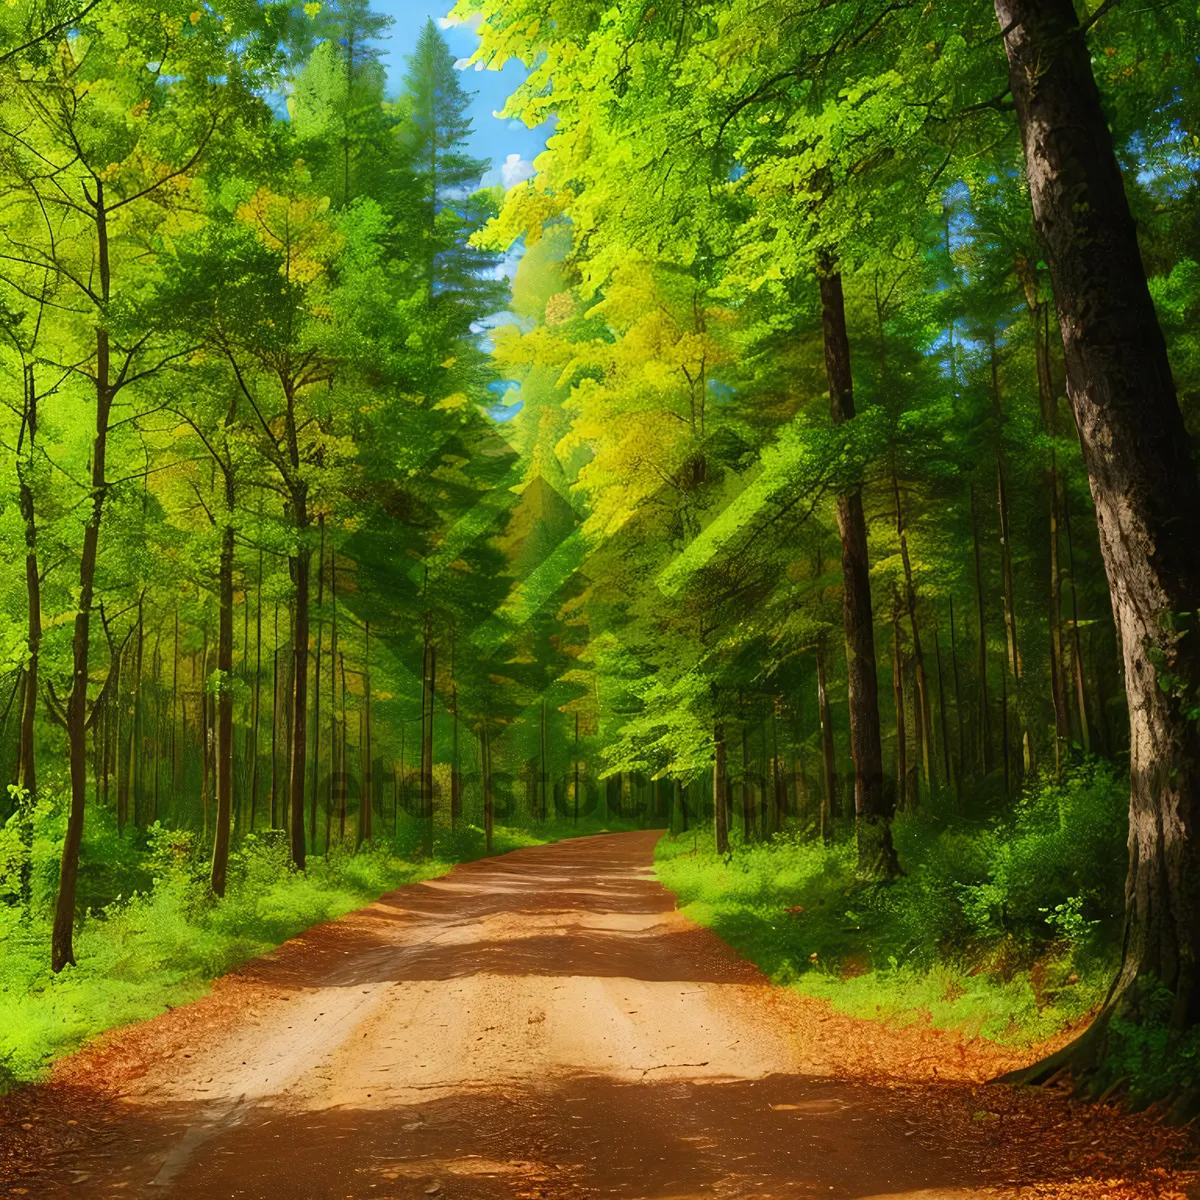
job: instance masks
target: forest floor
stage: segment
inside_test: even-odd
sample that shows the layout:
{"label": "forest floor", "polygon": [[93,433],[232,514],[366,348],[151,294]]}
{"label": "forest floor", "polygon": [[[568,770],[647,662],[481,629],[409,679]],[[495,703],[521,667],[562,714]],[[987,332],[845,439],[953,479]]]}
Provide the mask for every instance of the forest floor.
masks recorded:
{"label": "forest floor", "polygon": [[446,876],[401,888],[345,918],[320,925],[220,980],[209,996],[103,1038],[58,1066],[51,1080],[0,1099],[0,1195],[290,1200],[563,1198],[593,1196],[682,1200],[715,1197],[946,1200],[968,1197],[1200,1198],[1193,1134],[1109,1107],[1075,1106],[1063,1092],[1005,1088],[984,1081],[1033,1056],[918,1024],[900,1028],[835,1013],[828,1004],[774,986],[710,932],[687,921],[652,873],[655,831],[575,839],[462,865]]}

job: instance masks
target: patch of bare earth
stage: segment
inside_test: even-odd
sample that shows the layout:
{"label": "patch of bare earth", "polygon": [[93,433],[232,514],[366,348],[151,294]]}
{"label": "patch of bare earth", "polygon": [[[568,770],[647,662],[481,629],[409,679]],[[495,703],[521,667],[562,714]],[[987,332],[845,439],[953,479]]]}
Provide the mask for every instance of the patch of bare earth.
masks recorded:
{"label": "patch of bare earth", "polygon": [[683,918],[651,872],[654,832],[580,839],[462,866],[445,878],[403,888],[345,919],[318,927],[218,982],[210,996],[105,1038],[61,1065],[50,1082],[0,1101],[0,1195],[216,1198],[547,1198],[597,1196],[683,1200],[701,1197],[1063,1197],[1075,1200],[1184,1197],[1196,1185],[1191,1134],[1109,1108],[1075,1106],[1064,1093],[1015,1090],[981,1082],[1028,1059],[988,1043],[921,1026],[896,1029],[834,1013],[827,1005],[774,987],[719,939]]}

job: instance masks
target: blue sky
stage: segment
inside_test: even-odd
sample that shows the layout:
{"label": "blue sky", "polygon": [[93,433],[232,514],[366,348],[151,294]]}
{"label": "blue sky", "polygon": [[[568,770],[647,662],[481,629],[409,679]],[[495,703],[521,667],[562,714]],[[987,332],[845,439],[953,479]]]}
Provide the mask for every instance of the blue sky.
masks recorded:
{"label": "blue sky", "polygon": [[[492,168],[484,180],[486,185],[502,182],[509,186],[532,173],[530,163],[543,148],[549,130],[546,125],[530,131],[522,122],[497,119],[493,114],[502,108],[508,96],[523,79],[524,71],[520,63],[512,61],[501,71],[464,70],[462,83],[467,91],[476,93],[471,108],[474,131],[469,144],[470,151],[478,157],[491,160]],[[454,0],[445,0],[431,4],[415,0],[374,0],[373,8],[394,18],[394,23],[387,41],[383,43],[383,56],[388,72],[389,91],[393,94],[399,90],[403,76],[405,56],[412,52],[421,28],[428,18],[444,18]],[[443,26],[443,35],[460,61],[469,57],[478,46],[478,37],[467,25]]]}

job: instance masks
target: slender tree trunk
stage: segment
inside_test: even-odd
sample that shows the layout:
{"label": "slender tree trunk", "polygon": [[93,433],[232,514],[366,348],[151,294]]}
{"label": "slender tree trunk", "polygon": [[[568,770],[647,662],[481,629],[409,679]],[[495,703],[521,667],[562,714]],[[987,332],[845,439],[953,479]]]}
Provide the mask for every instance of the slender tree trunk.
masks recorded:
{"label": "slender tree trunk", "polygon": [[340,656],[338,645],[337,580],[337,559],[335,546],[331,546],[330,559],[330,585],[332,605],[331,623],[330,675],[329,765],[330,769],[327,793],[327,809],[325,849],[328,855],[331,841],[331,828],[335,797],[335,779],[338,774],[337,739],[337,666]]}
{"label": "slender tree trunk", "polygon": [[[292,559],[292,573],[295,586],[295,600],[293,623],[291,753],[289,787],[289,812],[292,860],[297,869],[304,870],[306,863],[306,851],[304,789],[307,754],[309,627],[309,576],[311,552],[302,545]],[[302,536],[307,528],[306,495],[302,493],[295,501],[298,528]]]}
{"label": "slender tree trunk", "polygon": [[153,774],[152,808],[151,823],[159,821],[160,803],[160,760],[162,740],[162,688],[160,651],[162,627],[160,622],[156,629],[155,647],[153,659],[154,667],[154,732],[152,770]]}
{"label": "slender tree trunk", "polygon": [[422,667],[422,706],[420,787],[423,827],[423,852],[428,858],[433,854],[434,812],[433,783],[433,728],[436,660],[432,626],[432,612],[425,613]]}
{"label": "slender tree trunk", "polygon": [[715,847],[718,854],[727,854],[729,850],[727,815],[725,794],[728,783],[726,759],[726,748],[723,723],[717,722],[714,727],[714,767],[713,782]]}
{"label": "slender tree trunk", "polygon": [[209,658],[208,631],[206,627],[203,637],[200,674],[200,703],[201,711],[200,732],[202,767],[202,810],[203,816],[202,839],[204,846],[208,844],[210,789],[211,778],[209,749],[210,737],[210,710],[208,692]]}
{"label": "slender tree trunk", "polygon": [[341,676],[341,709],[339,783],[339,845],[344,845],[347,813],[347,798],[348,782],[346,765],[347,755],[347,709],[346,705],[347,691],[344,653],[339,650],[338,659]]}
{"label": "slender tree trunk", "polygon": [[937,674],[938,708],[940,735],[942,747],[943,773],[947,784],[955,784],[958,771],[952,770],[946,713],[946,705],[942,662],[940,652],[940,634],[936,627],[934,631],[935,663]]}
{"label": "slender tree trunk", "polygon": [[957,653],[957,641],[952,594],[949,598],[950,645],[955,711],[957,758],[955,769],[956,788],[960,804],[962,799],[962,777],[966,769],[966,758],[963,714],[961,696],[960,674]]}
{"label": "slender tree trunk", "polygon": [[834,739],[826,676],[824,645],[819,642],[816,653],[818,693],[818,707],[822,752],[823,778],[823,791],[819,822],[819,830],[823,841],[830,842],[833,836],[833,813],[836,772]]}
{"label": "slender tree trunk", "polygon": [[177,733],[179,721],[178,709],[179,681],[179,622],[178,603],[176,603],[174,613],[172,684],[170,703],[170,748],[173,812],[178,814],[178,798],[181,788],[181,765],[179,755],[180,748]]}
{"label": "slender tree trunk", "polygon": [[[451,625],[451,702],[452,724],[451,788],[450,807],[451,829],[455,829],[462,810],[462,781],[460,767],[459,742],[459,717],[457,701],[456,664],[456,628]],[[543,777],[544,775],[544,700],[542,710],[543,760]],[[545,815],[543,806],[543,820]]]}
{"label": "slender tree trunk", "polygon": [[978,659],[980,698],[979,705],[980,715],[979,732],[981,768],[985,776],[991,773],[992,766],[991,755],[989,702],[987,678],[987,652],[985,606],[980,545],[975,508],[973,484],[970,490],[970,509],[974,559],[974,566],[978,607],[979,642]]}
{"label": "slender tree trunk", "polygon": [[893,685],[895,712],[896,751],[897,807],[901,812],[905,809],[907,801],[907,737],[905,723],[905,699],[903,681],[903,669],[898,610],[899,606],[897,599],[897,610],[893,617]]}
{"label": "slender tree trunk", "polygon": [[546,735],[547,729],[546,706],[546,698],[542,697],[540,707],[539,740],[540,764],[539,787],[539,810],[541,819],[545,821],[547,813],[547,801],[546,790],[547,786]]}
{"label": "slender tree trunk", "polygon": [[325,518],[323,513],[318,517],[319,534],[316,647],[314,673],[312,772],[310,799],[309,842],[314,853],[317,849],[317,820],[321,734],[320,713],[321,687],[321,667],[323,632],[324,575],[325,563]]}
{"label": "slender tree trunk", "polygon": [[[1050,266],[1063,341],[1067,382],[1097,513],[1100,539],[1123,656],[1131,726],[1129,867],[1122,966],[1106,1009],[1145,1019],[1144,999],[1165,987],[1173,996],[1170,1025],[1177,1030],[1193,1026],[1200,1017],[1200,732],[1192,710],[1200,678],[1200,650],[1187,623],[1200,607],[1200,546],[1187,515],[1200,512],[1200,487],[1162,336],[1148,288],[1134,225],[1091,66],[1091,56],[1072,0],[995,0],[1010,67],[1010,83],[1025,151],[1034,218]],[[1068,1062],[1090,1062],[1104,1039],[1104,1017],[1063,1054]]]}
{"label": "slender tree trunk", "polygon": [[741,796],[743,811],[743,835],[745,843],[749,844],[753,839],[754,833],[754,799],[750,784],[746,725],[743,720],[741,727],[742,770],[741,775]]}
{"label": "slender tree trunk", "polygon": [[891,461],[891,472],[897,529],[905,578],[905,600],[913,641],[913,655],[917,688],[918,718],[917,722],[922,764],[926,786],[931,788],[933,781],[931,770],[931,705],[917,617],[917,598],[912,569],[894,454]]}
{"label": "slender tree trunk", "polygon": [[772,785],[774,801],[774,824],[777,831],[783,828],[788,815],[785,782],[785,774],[779,753],[778,734],[778,723],[782,702],[781,698],[777,697],[772,716],[772,752],[771,759]]}
{"label": "slender tree trunk", "polygon": [[[225,894],[233,807],[233,649],[234,565],[235,530],[232,522],[228,521],[222,526],[219,568],[219,612],[217,658],[218,691],[216,697],[216,720],[217,768],[216,772],[217,804],[210,883],[214,895],[221,896]],[[228,514],[233,512],[232,481],[227,474],[226,504]]]}
{"label": "slender tree trunk", "polygon": [[490,733],[486,716],[481,726],[481,752],[483,780],[483,809],[486,853],[490,854],[492,850],[494,827],[494,805],[492,787],[490,744]]}
{"label": "slender tree trunk", "polygon": [[270,813],[270,827],[275,830],[278,826],[278,735],[280,722],[279,699],[279,601],[275,600],[274,607],[273,648],[272,659],[272,699],[271,744]]}
{"label": "slender tree trunk", "polygon": [[128,814],[135,828],[139,822],[139,798],[141,790],[141,766],[143,759],[141,743],[142,726],[141,684],[143,669],[144,633],[144,598],[139,594],[133,678],[131,690],[131,721],[129,765],[127,774],[131,806]]}
{"label": "slender tree trunk", "polygon": [[259,774],[261,694],[263,551],[259,549],[258,558],[255,628],[256,626],[254,679],[252,701],[251,732],[250,817],[249,826],[251,833],[255,832]]}
{"label": "slender tree trunk", "polygon": [[371,693],[371,661],[370,622],[364,621],[364,688],[362,741],[363,745],[360,796],[360,841],[370,841],[373,837],[373,813],[374,797],[372,784]]}
{"label": "slender tree trunk", "polygon": [[[838,524],[842,547],[843,583],[843,615],[845,628],[851,751],[855,766],[855,809],[860,868],[869,874],[887,878],[895,875],[899,869],[890,834],[891,809],[884,790],[877,678],[867,536],[861,491],[856,489],[837,498]],[[820,279],[825,360],[830,390],[832,418],[837,425],[855,418],[850,355],[841,278],[827,263]]]}
{"label": "slender tree trunk", "polygon": [[[72,684],[66,708],[71,797],[61,859],[59,886],[52,935],[51,964],[55,974],[74,962],[73,933],[79,859],[85,816],[87,773],[88,684],[90,673],[90,626],[101,521],[107,491],[106,454],[112,394],[109,335],[107,328],[96,328],[96,414],[91,456],[91,501],[80,554],[78,598],[72,640]],[[96,180],[93,207],[97,233],[97,269],[102,301],[106,306],[110,298],[110,272],[104,180]]]}
{"label": "slender tree trunk", "polygon": [[[36,513],[31,481],[37,426],[37,403],[36,382],[33,367],[29,366],[25,372],[24,436],[28,439],[29,474],[21,472],[18,458],[19,505],[24,527],[26,552],[25,569],[27,611],[27,653],[19,735],[17,783],[32,798],[36,796],[37,786],[35,754],[35,723],[39,693],[39,661],[42,636],[40,576],[38,562]],[[18,457],[22,448],[18,444]]]}

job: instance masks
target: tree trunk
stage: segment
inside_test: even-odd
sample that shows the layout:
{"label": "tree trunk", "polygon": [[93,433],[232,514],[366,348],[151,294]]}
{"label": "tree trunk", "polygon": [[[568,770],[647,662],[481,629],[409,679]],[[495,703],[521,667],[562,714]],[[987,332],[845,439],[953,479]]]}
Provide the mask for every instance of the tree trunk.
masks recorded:
{"label": "tree trunk", "polygon": [[992,768],[990,734],[990,719],[987,674],[987,652],[985,606],[980,545],[975,507],[974,488],[973,484],[970,489],[970,509],[974,567],[978,607],[979,642],[978,651],[979,686],[980,690],[979,709],[980,714],[979,731],[980,764],[984,775],[990,774]]}
{"label": "tree trunk", "polygon": [[1091,746],[1079,625],[1078,601],[1074,563],[1073,546],[1069,512],[1069,499],[1064,485],[1063,496],[1063,515],[1068,547],[1068,571],[1071,585],[1072,629],[1072,653],[1081,743],[1086,753],[1090,752]]}
{"label": "tree trunk", "polygon": [[321,660],[322,656],[325,549],[325,518],[323,513],[318,517],[319,535],[316,647],[314,671],[312,774],[310,795],[309,842],[315,854],[317,847],[317,821],[321,732],[320,717],[321,683]]}
{"label": "tree trunk", "polygon": [[714,727],[714,759],[713,792],[715,847],[718,854],[728,854],[729,848],[727,814],[725,799],[727,781],[726,750],[723,725],[718,721]]}
{"label": "tree trunk", "polygon": [[170,750],[173,808],[177,813],[178,809],[177,801],[180,791],[180,783],[181,765],[179,753],[180,749],[180,740],[177,735],[179,720],[178,708],[179,678],[179,622],[178,603],[176,603],[174,614],[172,684],[170,703]]}
{"label": "tree trunk", "polygon": [[747,845],[753,840],[754,832],[754,803],[749,774],[747,731],[743,720],[741,731],[742,766],[741,781],[741,795],[743,810],[743,832],[744,840]]}
{"label": "tree trunk", "polygon": [[[1134,225],[1091,66],[1089,52],[1072,0],[995,0],[1010,67],[1010,82],[1025,151],[1035,223],[1050,266],[1064,348],[1067,381],[1097,514],[1101,547],[1123,654],[1131,729],[1130,853],[1122,966],[1105,1009],[1143,1020],[1142,996],[1164,987],[1173,994],[1170,1024],[1175,1029],[1191,1027],[1200,1015],[1200,735],[1193,709],[1200,673],[1195,630],[1187,634],[1187,616],[1200,608],[1200,547],[1187,515],[1200,511],[1200,488],[1161,333],[1145,278]],[[1103,1042],[1104,1016],[1063,1055],[1066,1062],[1089,1063]],[[1058,1068],[1052,1061],[1034,1070],[1036,1076]]]}
{"label": "tree trunk", "polygon": [[436,654],[432,626],[432,614],[427,611],[425,617],[422,668],[422,702],[420,788],[423,829],[423,853],[428,857],[432,857],[434,837],[433,756],[433,726],[435,695]]}
{"label": "tree trunk", "polygon": [[362,741],[363,745],[360,793],[360,842],[373,839],[373,809],[374,799],[372,783],[372,757],[370,643],[370,624],[368,620],[364,624],[364,688]]}
{"label": "tree trunk", "polygon": [[927,787],[932,787],[933,779],[931,772],[931,706],[926,672],[920,638],[920,629],[917,617],[917,599],[907,540],[907,530],[903,517],[903,511],[894,454],[891,463],[891,472],[897,529],[905,578],[905,599],[913,641],[913,655],[917,686],[918,718],[918,731],[924,776]]}
{"label": "tree trunk", "polygon": [[[842,548],[843,582],[843,614],[846,645],[851,751],[855,767],[855,809],[860,869],[873,876],[893,877],[899,870],[890,834],[891,807],[885,795],[881,748],[877,674],[866,525],[861,490],[856,489],[837,498],[837,516]],[[841,276],[826,265],[820,279],[824,347],[833,422],[839,425],[855,418],[850,355]]]}
{"label": "tree trunk", "polygon": [[274,607],[272,668],[271,754],[270,803],[270,829],[278,828],[278,735],[280,724],[279,697],[279,601],[275,600]]}
{"label": "tree trunk", "polygon": [[893,684],[895,715],[897,795],[896,800],[897,808],[901,811],[905,810],[907,798],[907,737],[905,723],[905,699],[903,681],[903,671],[899,621],[899,604],[897,599],[897,610],[893,617]]}
{"label": "tree trunk", "polygon": [[[25,688],[22,700],[19,739],[17,783],[33,799],[37,789],[35,753],[35,722],[39,692],[39,660],[42,635],[40,577],[38,563],[35,504],[30,478],[21,472],[18,458],[19,505],[24,527],[26,551],[25,568],[27,612],[27,644],[28,656],[25,668]],[[25,371],[25,391],[24,432],[28,439],[30,471],[33,464],[37,426],[37,405],[36,382],[32,365]]]}
{"label": "tree trunk", "polygon": [[486,851],[490,854],[492,850],[494,823],[494,807],[492,791],[489,729],[486,717],[481,725],[481,755],[483,782],[483,813]]}
{"label": "tree trunk", "polygon": [[263,553],[260,548],[258,558],[258,576],[256,594],[256,642],[255,670],[252,701],[251,738],[250,815],[249,827],[252,834],[255,830],[255,822],[258,791],[261,697],[262,605]]}
{"label": "tree trunk", "polygon": [[[292,574],[295,586],[295,602],[293,620],[291,752],[289,786],[289,811],[292,860],[297,869],[304,870],[306,861],[304,787],[307,762],[307,718],[309,614],[309,576],[311,552],[302,545],[292,559]],[[296,502],[298,528],[302,537],[307,528],[306,498],[302,495]]]}
{"label": "tree trunk", "polygon": [[818,709],[822,750],[823,790],[819,821],[819,832],[823,841],[830,842],[834,834],[832,825],[836,774],[835,749],[826,676],[824,645],[819,642],[816,653],[818,694]]}
{"label": "tree trunk", "polygon": [[[219,569],[219,616],[217,658],[218,690],[216,700],[217,715],[216,720],[217,767],[216,772],[217,804],[210,883],[215,896],[223,896],[225,892],[231,829],[233,777],[233,680],[234,526],[228,522],[222,527]],[[227,512],[233,512],[232,496],[226,493]]]}
{"label": "tree trunk", "polygon": [[338,645],[337,582],[337,559],[335,546],[331,546],[330,559],[330,585],[332,605],[331,621],[330,676],[329,766],[329,778],[327,791],[325,852],[329,853],[331,841],[331,832],[335,795],[335,780],[338,775],[337,736],[337,667],[340,656]]}
{"label": "tree trunk", "polygon": [[[72,684],[66,708],[71,797],[61,859],[60,878],[52,936],[51,963],[55,974],[74,962],[73,931],[80,849],[85,817],[87,774],[87,746],[90,625],[101,520],[107,491],[106,458],[109,418],[113,396],[110,375],[110,350],[108,329],[102,327],[96,330],[96,415],[91,457],[91,506],[85,526],[79,566],[79,592],[72,639]],[[94,207],[97,231],[97,265],[102,299],[106,305],[110,297],[110,275],[104,181],[97,180]]]}
{"label": "tree trunk", "polygon": [[131,694],[131,712],[130,751],[127,777],[131,803],[129,815],[134,827],[138,826],[142,755],[141,740],[142,721],[141,704],[141,683],[143,668],[144,634],[144,597],[139,595],[136,629],[136,646]]}

